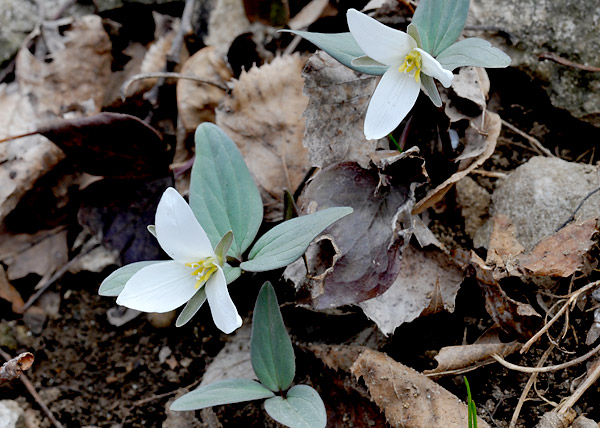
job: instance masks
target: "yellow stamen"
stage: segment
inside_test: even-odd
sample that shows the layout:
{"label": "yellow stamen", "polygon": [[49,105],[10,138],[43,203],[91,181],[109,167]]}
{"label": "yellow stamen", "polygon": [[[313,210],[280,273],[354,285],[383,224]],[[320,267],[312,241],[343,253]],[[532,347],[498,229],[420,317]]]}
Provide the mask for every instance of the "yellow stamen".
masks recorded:
{"label": "yellow stamen", "polygon": [[189,263],[184,264],[193,269],[192,275],[196,277],[196,282],[195,287],[196,289],[203,285],[212,275],[217,269],[216,259],[213,257],[207,257],[197,262]]}
{"label": "yellow stamen", "polygon": [[420,81],[420,75],[422,64],[422,60],[420,52],[415,49],[410,52],[406,55],[403,64],[397,69],[401,72],[411,73],[414,69],[414,77],[416,82],[419,83]]}

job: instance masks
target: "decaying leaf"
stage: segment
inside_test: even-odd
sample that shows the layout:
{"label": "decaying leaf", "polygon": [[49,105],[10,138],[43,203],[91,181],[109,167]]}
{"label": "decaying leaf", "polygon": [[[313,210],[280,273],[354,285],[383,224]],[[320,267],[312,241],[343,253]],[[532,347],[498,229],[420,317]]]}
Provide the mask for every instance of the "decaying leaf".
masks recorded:
{"label": "decaying leaf", "polygon": [[[105,31],[100,17],[96,15],[88,15],[75,20],[65,32],[61,42],[64,48],[49,53],[44,57],[34,56],[27,48],[22,48],[17,55],[15,75],[22,91],[30,96],[37,111],[41,113],[49,113],[59,116],[69,111],[92,113],[100,111],[111,74],[111,43],[108,35]],[[43,44],[40,40],[38,50],[42,49]]]}
{"label": "decaying leaf", "polygon": [[231,44],[235,38],[241,34],[251,31],[252,27],[245,13],[244,5],[242,0],[216,0],[210,15],[208,26],[208,33],[203,42],[208,46],[215,46],[217,56],[225,56]]}
{"label": "decaying leaf", "polygon": [[432,206],[441,200],[454,184],[467,175],[474,169],[480,166],[494,153],[497,139],[499,135],[501,127],[501,118],[496,114],[489,111],[485,111],[484,126],[480,129],[474,128],[465,134],[466,143],[465,152],[469,152],[469,159],[462,160],[458,171],[449,178],[435,188],[428,192],[424,198],[417,202],[412,213],[417,214]]}
{"label": "decaying leaf", "polygon": [[424,374],[430,375],[435,374],[439,375],[463,373],[474,369],[483,365],[496,362],[492,357],[493,354],[504,356],[511,354],[520,348],[521,344],[516,341],[505,343],[501,342],[497,334],[493,333],[477,340],[474,344],[443,347],[435,358],[438,364],[436,369],[424,371]]}
{"label": "decaying leaf", "polygon": [[321,17],[335,15],[337,11],[333,7],[328,0],[312,0],[301,9],[288,23],[288,27],[293,30],[300,30],[308,27]]}
{"label": "decaying leaf", "polygon": [[486,262],[487,264],[495,267],[494,272],[494,276],[497,280],[505,276],[514,274],[516,270],[515,262],[515,258],[524,251],[524,248],[516,238],[516,234],[514,226],[506,216],[498,215],[492,219],[493,224]]}
{"label": "decaying leaf", "polygon": [[[455,396],[425,376],[406,366],[399,363],[382,353],[365,348],[352,366],[351,371],[357,378],[361,377],[364,381],[373,400],[384,412],[391,427],[406,428],[438,427],[453,428],[463,428],[467,426],[467,406]],[[488,424],[478,417],[477,423],[479,427],[488,428]]]}
{"label": "decaying leaf", "polygon": [[257,379],[252,367],[250,352],[250,342],[251,328],[249,324],[246,324],[238,329],[211,363],[207,366],[202,378],[201,386],[208,385],[221,380],[234,378]]}
{"label": "decaying leaf", "polygon": [[[177,83],[177,99],[179,119],[187,132],[193,132],[201,122],[215,122],[215,110],[225,94],[223,90],[215,86],[181,78]],[[185,75],[192,75],[202,79],[222,85],[233,77],[231,70],[222,57],[217,56],[214,47],[205,47],[197,52],[184,63],[181,73]]]}
{"label": "decaying leaf", "polygon": [[234,141],[242,153],[250,171],[258,184],[265,207],[265,219],[271,221],[282,220],[284,189],[293,193],[303,180],[309,168],[307,152],[301,143],[304,132],[304,122],[301,116],[307,105],[307,99],[302,93],[303,82],[301,74],[305,59],[296,54],[284,57],[277,57],[270,63],[243,73],[235,84],[231,94],[226,96],[217,110],[216,122]]}
{"label": "decaying leaf", "polygon": [[34,360],[33,354],[27,352],[19,355],[3,364],[0,368],[0,380],[10,380],[18,377],[25,371],[29,370],[33,364]]}
{"label": "decaying leaf", "polygon": [[15,313],[22,313],[24,302],[20,294],[9,282],[6,276],[4,268],[0,265],[0,298],[9,302],[12,304],[12,311]]}
{"label": "decaying leaf", "polygon": [[452,122],[464,119],[470,119],[478,116],[485,110],[487,103],[487,99],[490,87],[490,81],[484,68],[476,67],[461,67],[451,83],[451,90],[455,96],[449,96],[445,105],[445,112]]}
{"label": "decaying leaf", "polygon": [[402,254],[401,268],[398,275],[388,290],[379,296],[358,304],[367,316],[374,321],[385,335],[392,333],[397,327],[418,317],[425,311],[429,313],[434,313],[444,310],[453,312],[455,298],[464,276],[461,269],[456,266],[449,256],[440,251],[418,250],[409,245]]}
{"label": "decaying leaf", "polygon": [[[56,146],[40,135],[30,136],[0,144],[0,194],[0,222],[13,209],[24,194],[32,188],[38,179],[50,170],[64,157],[64,153]],[[20,92],[18,87],[15,83],[8,85],[0,85],[0,139],[35,131],[37,114],[28,96]]]}
{"label": "decaying leaf", "polygon": [[145,178],[153,176],[165,176],[168,172],[168,164],[166,155],[166,147],[157,131],[136,117],[125,114],[104,112],[90,116],[72,119],[57,119],[39,126],[36,131],[50,140],[64,151],[70,160],[82,170],[90,174],[118,178]]}
{"label": "decaying leaf", "polygon": [[363,169],[355,163],[344,163],[331,166],[319,172],[305,189],[299,200],[300,206],[304,213],[336,206],[349,206],[355,209],[353,213],[330,226],[317,242],[310,246],[306,256],[307,266],[302,271],[297,264],[285,271],[291,276],[297,287],[306,286],[314,307],[321,309],[356,303],[378,296],[389,288],[398,274],[401,265],[399,255],[411,236],[400,233],[403,210],[411,209],[410,188],[398,185],[380,188],[377,172]]}
{"label": "decaying leaf", "polygon": [[303,73],[305,81],[304,92],[309,98],[308,105],[304,114],[306,121],[306,130],[303,143],[308,150],[311,164],[322,168],[338,162],[356,162],[364,168],[368,168],[370,160],[369,156],[378,146],[378,140],[367,140],[364,135],[364,118],[370,97],[377,84],[377,78],[356,72],[342,65],[322,51],[317,51],[308,61]]}
{"label": "decaying leaf", "polygon": [[527,274],[534,276],[569,277],[584,266],[586,256],[594,244],[592,238],[597,231],[597,219],[590,219],[581,224],[570,224],[563,228],[553,235],[544,239],[536,245],[530,253],[520,255],[517,259],[518,266]]}

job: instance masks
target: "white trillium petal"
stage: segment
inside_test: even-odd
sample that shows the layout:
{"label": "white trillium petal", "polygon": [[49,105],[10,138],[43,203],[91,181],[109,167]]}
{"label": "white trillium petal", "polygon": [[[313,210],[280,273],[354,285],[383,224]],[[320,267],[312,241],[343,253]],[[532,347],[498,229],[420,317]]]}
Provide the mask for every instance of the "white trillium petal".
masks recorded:
{"label": "white trillium petal", "polygon": [[123,290],[117,298],[117,304],[133,309],[145,312],[155,312],[162,313],[176,309],[188,301],[198,291],[195,287],[196,280],[192,273],[192,269],[174,261],[167,261],[142,268],[128,280]]}
{"label": "white trillium petal", "polygon": [[218,268],[218,271],[214,273],[205,285],[205,289],[212,316],[215,324],[220,330],[227,334],[231,333],[242,325],[242,320],[238,313],[236,308],[229,294],[225,277],[221,268]]}
{"label": "white trillium petal", "polygon": [[422,60],[422,72],[438,80],[443,86],[447,88],[450,86],[454,76],[452,72],[448,70],[443,68],[441,65],[435,58],[425,51],[419,48],[415,49],[420,52]]}
{"label": "white trillium petal", "polygon": [[397,66],[392,66],[384,74],[373,95],[367,110],[364,127],[365,136],[368,140],[383,138],[395,129],[409,112],[414,105],[419,94],[420,89],[420,85],[413,76],[403,72],[399,72]]}
{"label": "white trillium petal", "polygon": [[347,10],[347,18],[349,29],[360,48],[364,51],[366,55],[379,62],[386,65],[390,65],[401,63],[406,55],[412,50],[418,46],[415,41],[409,34],[388,27],[374,19],[354,9]]}
{"label": "white trillium petal", "polygon": [[214,253],[209,239],[199,223],[190,207],[180,194],[173,188],[168,188],[164,193],[158,205],[155,221],[156,235],[161,247],[171,258],[183,264],[196,262],[205,257],[214,257]]}

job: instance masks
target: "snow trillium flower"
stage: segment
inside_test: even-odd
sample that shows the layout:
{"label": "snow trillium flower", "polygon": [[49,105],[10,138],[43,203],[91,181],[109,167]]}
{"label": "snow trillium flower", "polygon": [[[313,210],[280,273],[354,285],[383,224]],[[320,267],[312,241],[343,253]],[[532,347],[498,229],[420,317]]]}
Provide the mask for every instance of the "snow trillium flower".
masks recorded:
{"label": "snow trillium flower", "polygon": [[155,220],[155,233],[160,246],[173,260],[158,263],[144,267],[130,278],[116,300],[118,304],[144,312],[166,312],[176,309],[191,299],[201,287],[205,288],[206,295],[216,326],[225,333],[230,333],[241,326],[242,322],[228,292],[227,283],[222,267],[224,263],[223,257],[218,257],[212,247],[209,239],[190,207],[174,188],[168,188],[164,193],[158,205]]}
{"label": "snow trillium flower", "polygon": [[439,80],[444,87],[449,87],[453,78],[452,72],[443,68],[439,62],[429,53],[418,47],[417,41],[409,34],[390,28],[354,9],[348,9],[347,18],[350,32],[359,46],[367,56],[376,61],[389,67],[381,79],[373,95],[367,110],[364,127],[364,132],[367,139],[376,139],[383,138],[395,129],[408,113],[415,103],[421,86],[421,75],[425,74]]}

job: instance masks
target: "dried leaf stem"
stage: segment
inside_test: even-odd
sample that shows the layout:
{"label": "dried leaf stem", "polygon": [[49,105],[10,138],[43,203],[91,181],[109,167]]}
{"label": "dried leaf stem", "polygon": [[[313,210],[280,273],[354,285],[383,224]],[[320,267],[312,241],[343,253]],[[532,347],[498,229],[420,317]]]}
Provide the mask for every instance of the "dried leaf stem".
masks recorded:
{"label": "dried leaf stem", "polygon": [[183,79],[192,80],[204,84],[210,85],[218,88],[226,92],[228,89],[224,86],[218,83],[206,80],[193,75],[190,75],[172,72],[155,72],[151,73],[143,73],[137,74],[129,78],[122,86],[120,91],[122,99],[126,99],[128,89],[131,84],[138,80],[146,79],[151,78],[163,78],[168,79],[172,78],[177,79]]}
{"label": "dried leaf stem", "polygon": [[533,148],[539,153],[549,157],[556,157],[552,152],[545,147],[543,145],[540,141],[524,132],[508,122],[502,119],[502,124],[515,133],[519,135],[529,141]]}
{"label": "dried leaf stem", "polygon": [[566,66],[586,71],[595,72],[600,72],[600,67],[584,65],[566,59],[554,53],[550,52],[546,52],[539,55],[539,59],[547,59]]}
{"label": "dried leaf stem", "polygon": [[600,377],[600,361],[597,361],[593,370],[588,375],[584,382],[582,382],[571,396],[566,400],[559,405],[554,411],[561,413],[567,413],[588,388],[595,384],[595,383]]}

